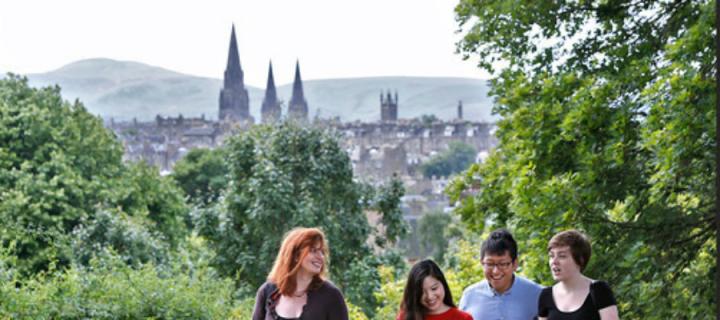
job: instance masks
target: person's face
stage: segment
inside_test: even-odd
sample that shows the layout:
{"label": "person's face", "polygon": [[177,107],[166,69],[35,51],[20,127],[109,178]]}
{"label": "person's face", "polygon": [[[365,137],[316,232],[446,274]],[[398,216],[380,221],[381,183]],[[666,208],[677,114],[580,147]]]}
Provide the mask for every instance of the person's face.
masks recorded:
{"label": "person's face", "polygon": [[569,246],[563,246],[549,249],[549,264],[554,281],[561,281],[574,276],[580,272],[580,268],[573,258],[572,253]]}
{"label": "person's face", "polygon": [[421,304],[428,310],[428,314],[436,314],[441,313],[444,309],[444,305],[445,291],[443,286],[441,282],[432,276],[428,276],[423,279],[422,290]]}
{"label": "person's face", "polygon": [[483,257],[482,261],[485,277],[494,290],[500,293],[507,291],[512,286],[513,274],[517,268],[517,261],[513,261],[508,251],[505,251],[503,255],[496,255],[488,253]]}
{"label": "person's face", "polygon": [[325,261],[325,257],[322,244],[319,243],[310,247],[310,248],[308,253],[302,261],[301,264],[301,269],[306,272],[310,274],[315,275],[320,274],[323,270]]}

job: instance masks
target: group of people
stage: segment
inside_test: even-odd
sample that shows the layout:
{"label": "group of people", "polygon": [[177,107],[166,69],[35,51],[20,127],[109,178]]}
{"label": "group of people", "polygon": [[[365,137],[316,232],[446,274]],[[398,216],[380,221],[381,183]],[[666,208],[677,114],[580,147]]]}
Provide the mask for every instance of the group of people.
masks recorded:
{"label": "group of people", "polygon": [[[591,246],[587,236],[575,230],[561,232],[552,237],[548,245],[549,265],[555,284],[546,288],[515,273],[518,267],[518,245],[509,231],[501,229],[492,232],[482,245],[480,255],[486,279],[465,289],[458,305],[454,303],[451,292],[442,270],[431,260],[418,261],[410,270],[396,320],[528,320],[532,319],[549,320],[613,320],[618,319],[618,309],[611,289],[606,282],[591,279],[582,274],[591,257]],[[348,311],[341,291],[326,279],[327,269],[328,245],[323,232],[315,228],[295,228],[285,236],[267,281],[258,290],[252,320],[348,320]]]}

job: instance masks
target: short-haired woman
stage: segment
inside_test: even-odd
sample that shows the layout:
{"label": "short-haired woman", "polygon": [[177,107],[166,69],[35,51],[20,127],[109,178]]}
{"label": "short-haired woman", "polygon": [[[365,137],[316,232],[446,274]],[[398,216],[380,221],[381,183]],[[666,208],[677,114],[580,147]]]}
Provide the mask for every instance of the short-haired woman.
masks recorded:
{"label": "short-haired woman", "polygon": [[348,313],[342,292],[326,279],[328,248],[323,232],[316,228],[296,228],[287,233],[284,239],[267,282],[258,289],[252,320],[348,320]]}
{"label": "short-haired woman", "polygon": [[404,293],[399,314],[396,320],[473,320],[472,316],[458,309],[454,304],[451,293],[444,275],[436,263],[431,260],[424,260],[415,264],[410,271]]}
{"label": "short-haired woman", "polygon": [[558,282],[550,287],[543,289],[540,296],[538,314],[540,320],[573,320],[577,319],[600,320],[614,320],[619,319],[617,305],[611,289],[606,282],[591,279],[582,274],[591,257],[591,247],[590,242],[584,234],[576,230],[570,230],[561,232],[552,237],[548,245],[549,263],[553,278]]}

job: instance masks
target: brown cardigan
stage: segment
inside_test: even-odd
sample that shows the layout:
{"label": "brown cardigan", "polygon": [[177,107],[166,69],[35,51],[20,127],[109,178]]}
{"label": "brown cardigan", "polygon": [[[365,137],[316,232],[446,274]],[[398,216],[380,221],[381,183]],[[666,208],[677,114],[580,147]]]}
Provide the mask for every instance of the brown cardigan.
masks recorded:
{"label": "brown cardigan", "polygon": [[[323,283],[316,289],[307,292],[307,302],[299,319],[304,320],[348,320],[348,311],[342,294],[338,288],[328,281],[323,281]],[[252,320],[275,320],[274,315],[274,307],[279,298],[278,289],[273,283],[266,282],[257,290],[256,302],[253,313]]]}

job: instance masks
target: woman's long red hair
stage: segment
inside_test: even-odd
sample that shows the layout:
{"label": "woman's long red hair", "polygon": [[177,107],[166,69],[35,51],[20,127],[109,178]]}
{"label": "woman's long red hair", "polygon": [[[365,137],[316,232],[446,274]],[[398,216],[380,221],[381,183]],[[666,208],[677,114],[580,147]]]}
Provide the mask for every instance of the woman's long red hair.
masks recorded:
{"label": "woman's long red hair", "polygon": [[271,271],[268,276],[268,280],[277,286],[281,294],[288,295],[294,294],[296,289],[296,276],[301,267],[301,263],[314,246],[321,245],[325,258],[321,272],[315,276],[309,288],[312,289],[322,284],[326,276],[329,257],[328,247],[326,242],[324,233],[319,228],[294,228],[286,234]]}

